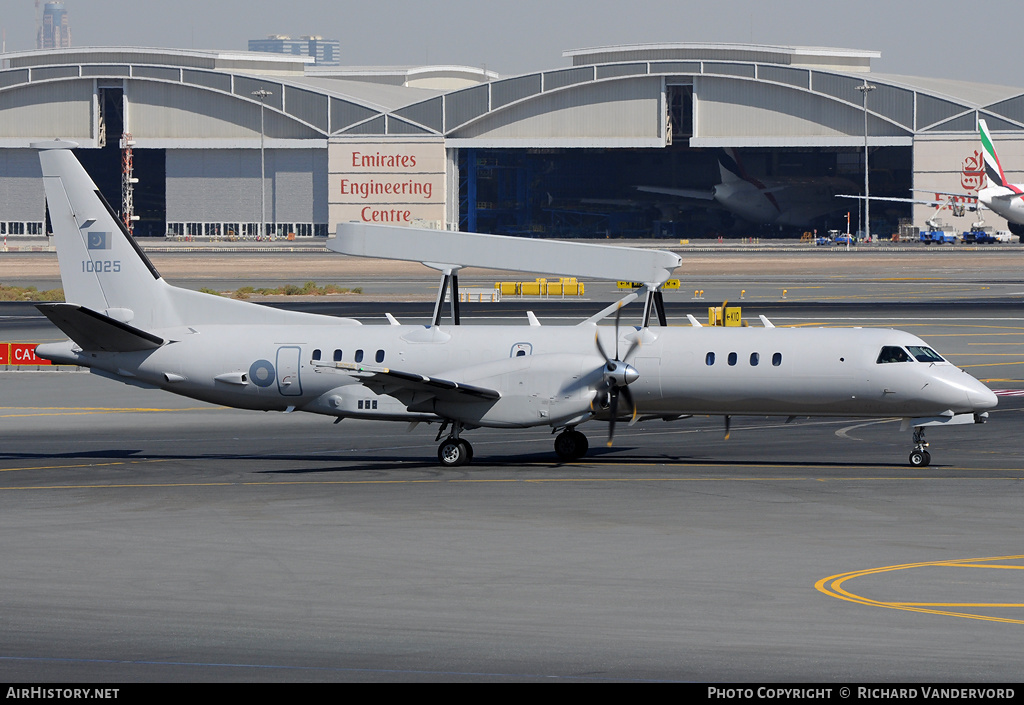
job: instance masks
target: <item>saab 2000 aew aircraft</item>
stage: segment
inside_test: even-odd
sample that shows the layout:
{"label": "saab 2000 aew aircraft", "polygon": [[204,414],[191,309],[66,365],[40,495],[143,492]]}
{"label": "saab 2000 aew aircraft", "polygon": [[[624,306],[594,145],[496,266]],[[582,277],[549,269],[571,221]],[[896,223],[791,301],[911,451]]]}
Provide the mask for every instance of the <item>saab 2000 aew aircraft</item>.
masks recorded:
{"label": "saab 2000 aew aircraft", "polygon": [[[37,143],[66,302],[38,306],[71,340],[40,345],[35,354],[55,362],[84,366],[107,378],[227,406],[266,411],[306,411],[330,417],[440,423],[438,459],[445,466],[463,465],[473,457],[465,432],[479,427],[518,428],[549,426],[556,432],[555,451],[562,459],[582,458],[589,444],[577,427],[592,419],[609,422],[609,444],[617,419],[679,419],[696,414],[725,416],[745,415],[901,418],[915,431],[910,463],[919,467],[931,462],[922,433],[926,426],[982,422],[997,398],[986,386],[945,360],[918,337],[896,330],[775,328],[667,327],[660,288],[682,260],[673,252],[384,226],[342,223],[328,248],[351,255],[420,261],[443,272],[432,322],[422,325],[362,325],[355,320],[281,310],[179,288],[166,283],[116,217],[72,152],[73,142]],[[642,326],[619,326],[622,306],[640,297],[639,290],[575,326],[541,326],[532,314],[529,325],[459,325],[457,272],[465,265],[642,282],[646,303]],[[442,305],[451,290],[452,323],[442,324]],[[616,325],[596,325],[614,313]]]}

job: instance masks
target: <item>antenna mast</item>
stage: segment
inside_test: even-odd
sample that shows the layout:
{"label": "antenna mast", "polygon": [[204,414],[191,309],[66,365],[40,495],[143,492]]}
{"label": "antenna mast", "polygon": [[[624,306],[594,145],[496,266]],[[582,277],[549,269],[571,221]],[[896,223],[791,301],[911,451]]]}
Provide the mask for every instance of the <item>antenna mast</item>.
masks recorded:
{"label": "antenna mast", "polygon": [[138,183],[138,179],[133,177],[133,147],[135,143],[131,134],[126,132],[122,136],[120,145],[122,152],[122,202],[121,217],[129,234],[133,234],[134,222],[139,219],[134,212],[134,184]]}

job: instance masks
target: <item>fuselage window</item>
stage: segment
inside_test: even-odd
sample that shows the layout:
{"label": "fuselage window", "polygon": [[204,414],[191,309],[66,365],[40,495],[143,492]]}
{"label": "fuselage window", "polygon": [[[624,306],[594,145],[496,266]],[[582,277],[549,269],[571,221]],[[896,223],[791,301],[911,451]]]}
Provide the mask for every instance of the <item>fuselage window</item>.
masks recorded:
{"label": "fuselage window", "polygon": [[876,364],[903,362],[907,362],[911,361],[911,357],[902,347],[894,346],[884,346],[881,350],[877,360]]}
{"label": "fuselage window", "polygon": [[358,363],[362,362],[363,358],[363,351],[362,349],[358,349],[355,354],[354,361]]}
{"label": "fuselage window", "polygon": [[706,355],[706,366],[710,366],[714,365],[715,361],[715,352],[708,352]]}
{"label": "fuselage window", "polygon": [[342,359],[342,350],[340,349],[335,349],[333,354],[333,358],[335,362],[340,362]]}
{"label": "fuselage window", "polygon": [[773,354],[772,361],[772,365],[777,367],[781,365],[782,359],[782,355],[779,351]]}
{"label": "fuselage window", "polygon": [[944,362],[945,360],[936,352],[930,348],[922,346],[908,346],[909,351],[917,361],[929,363]]}
{"label": "fuselage window", "polygon": [[385,358],[385,354],[384,350],[380,349],[376,351],[375,358],[376,363],[382,363]]}
{"label": "fuselage window", "polygon": [[321,359],[321,350],[319,349],[315,349],[312,354],[312,359],[316,361],[322,360]]}
{"label": "fuselage window", "polygon": [[737,353],[731,351],[728,356],[728,366],[735,366],[738,358]]}
{"label": "fuselage window", "polygon": [[753,352],[750,356],[750,366],[757,366],[759,363],[759,353]]}

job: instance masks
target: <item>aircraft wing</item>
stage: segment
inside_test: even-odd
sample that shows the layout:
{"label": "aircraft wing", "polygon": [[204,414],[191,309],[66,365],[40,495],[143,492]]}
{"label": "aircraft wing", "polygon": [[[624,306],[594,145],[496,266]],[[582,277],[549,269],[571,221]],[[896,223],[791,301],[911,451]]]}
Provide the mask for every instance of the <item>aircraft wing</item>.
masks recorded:
{"label": "aircraft wing", "polygon": [[715,199],[712,191],[708,190],[685,189],[666,187],[644,186],[637,186],[636,189],[641,192],[652,193],[690,199],[711,201]]}
{"label": "aircraft wing", "polygon": [[[883,201],[909,203],[938,207],[950,204],[950,199],[920,199],[896,197],[881,197],[871,196],[868,200],[877,201]],[[837,194],[837,198],[848,198],[860,200],[865,200],[865,196],[859,195]],[[961,194],[943,194],[940,192],[927,191],[930,193],[938,193],[948,196],[953,197],[974,198]],[[964,207],[968,210],[977,210],[977,206],[966,203],[963,203]]]}
{"label": "aircraft wing", "polygon": [[419,262],[439,270],[477,267],[520,272],[543,273],[564,276],[590,277],[598,279],[639,281],[647,284],[660,285],[669,279],[673,271],[682,261],[678,254],[664,250],[578,243],[422,228],[349,222],[338,224],[336,237],[328,239],[325,247],[336,252],[356,256]]}
{"label": "aircraft wing", "polygon": [[926,189],[911,189],[914,191],[922,193],[929,193],[944,196],[968,199],[976,199],[978,196],[964,193],[944,192]]}
{"label": "aircraft wing", "polygon": [[91,351],[118,352],[129,352],[156,349],[165,343],[164,339],[80,305],[66,303],[36,304],[39,310],[78,345],[84,350]]}
{"label": "aircraft wing", "polygon": [[335,363],[321,363],[315,366],[321,369],[335,370],[357,378],[362,384],[375,392],[396,396],[408,404],[412,397],[419,394],[415,400],[418,404],[425,401],[424,397],[441,399],[445,401],[495,401],[501,397],[500,392],[486,388],[434,377],[380,367],[367,366],[355,363],[339,362]]}
{"label": "aircraft wing", "polygon": [[[871,196],[866,199],[869,200],[873,200],[925,204],[934,203],[939,204],[940,202],[935,199],[919,199],[896,197],[885,197]],[[836,198],[848,198],[860,200],[865,200],[867,197],[861,195],[837,194]]]}

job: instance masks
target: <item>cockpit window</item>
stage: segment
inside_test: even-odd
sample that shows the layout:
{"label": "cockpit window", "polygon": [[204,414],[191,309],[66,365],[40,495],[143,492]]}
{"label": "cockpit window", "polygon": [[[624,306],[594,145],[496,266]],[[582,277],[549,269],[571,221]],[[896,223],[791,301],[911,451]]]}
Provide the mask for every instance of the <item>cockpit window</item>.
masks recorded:
{"label": "cockpit window", "polygon": [[924,346],[908,346],[909,351],[917,361],[929,363],[944,362],[944,359],[936,352],[932,349]]}
{"label": "cockpit window", "polygon": [[877,360],[876,364],[892,363],[897,362],[908,362],[912,360],[909,354],[902,347],[894,346],[884,346],[881,350]]}

